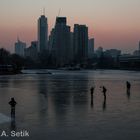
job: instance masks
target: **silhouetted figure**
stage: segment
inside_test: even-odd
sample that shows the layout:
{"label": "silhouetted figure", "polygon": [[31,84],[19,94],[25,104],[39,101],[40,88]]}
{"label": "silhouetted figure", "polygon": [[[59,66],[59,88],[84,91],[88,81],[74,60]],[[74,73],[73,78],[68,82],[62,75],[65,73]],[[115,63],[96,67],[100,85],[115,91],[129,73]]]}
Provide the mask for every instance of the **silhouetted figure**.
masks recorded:
{"label": "silhouetted figure", "polygon": [[131,86],[130,82],[126,81],[127,94],[128,99],[130,99],[130,92]]}
{"label": "silhouetted figure", "polygon": [[103,111],[107,110],[106,109],[106,99],[104,97],[103,106]]}
{"label": "silhouetted figure", "polygon": [[102,90],[104,96],[104,100],[106,100],[106,94],[107,90],[103,85]]}
{"label": "silhouetted figure", "polygon": [[91,107],[93,107],[93,97],[94,91],[94,87],[91,87],[90,92],[91,90]]}
{"label": "silhouetted figure", "polygon": [[91,87],[90,92],[91,90],[91,98],[93,98],[94,88],[95,87]]}
{"label": "silhouetted figure", "polygon": [[11,119],[15,119],[15,107],[17,103],[14,98],[11,98],[11,101],[9,103],[11,107]]}
{"label": "silhouetted figure", "polygon": [[126,83],[127,89],[127,91],[130,91],[131,86],[130,82],[127,81]]}
{"label": "silhouetted figure", "polygon": [[130,90],[127,90],[127,96],[129,100],[130,98]]}
{"label": "silhouetted figure", "polygon": [[93,98],[94,97],[91,97],[91,107],[92,109],[94,105]]}
{"label": "silhouetted figure", "polygon": [[14,130],[16,130],[16,122],[15,117],[12,117],[11,120],[11,128],[10,126],[12,132],[13,129]]}

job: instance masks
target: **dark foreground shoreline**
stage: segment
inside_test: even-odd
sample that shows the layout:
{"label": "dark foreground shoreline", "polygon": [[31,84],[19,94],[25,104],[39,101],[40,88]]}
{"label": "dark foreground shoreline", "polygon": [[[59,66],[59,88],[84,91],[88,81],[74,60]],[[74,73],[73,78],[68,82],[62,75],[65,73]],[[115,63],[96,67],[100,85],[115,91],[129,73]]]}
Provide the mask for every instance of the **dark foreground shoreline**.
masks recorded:
{"label": "dark foreground shoreline", "polygon": [[[140,69],[86,69],[72,70],[58,68],[56,69],[48,69],[50,68],[46,69],[48,68],[38,69],[33,69],[35,68],[31,69],[23,69],[26,70],[42,70],[42,72],[37,72],[32,74],[53,74],[49,71],[45,72],[47,71],[43,72],[43,70],[56,70],[69,71],[75,71],[88,70],[98,71],[99,70],[112,70],[116,71],[114,70],[128,71],[140,71]],[[11,75],[24,74],[31,74],[29,73],[23,72],[23,70],[16,72],[0,72],[0,75]]]}

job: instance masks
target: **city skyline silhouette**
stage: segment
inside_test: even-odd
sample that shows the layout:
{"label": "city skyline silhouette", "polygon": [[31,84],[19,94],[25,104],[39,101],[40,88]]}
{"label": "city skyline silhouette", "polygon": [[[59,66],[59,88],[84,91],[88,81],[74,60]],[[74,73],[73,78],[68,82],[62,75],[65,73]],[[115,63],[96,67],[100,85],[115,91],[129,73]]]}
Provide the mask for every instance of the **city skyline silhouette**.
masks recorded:
{"label": "city skyline silhouette", "polygon": [[37,40],[37,28],[36,26],[38,17],[43,13],[43,9],[45,6],[46,16],[48,18],[49,32],[53,28],[55,23],[55,19],[58,14],[59,8],[61,9],[60,16],[65,16],[68,20],[68,25],[73,28],[75,23],[86,24],[89,28],[89,36],[96,38],[95,49],[101,46],[106,49],[116,48],[120,49],[124,52],[131,52],[137,49],[140,33],[139,29],[139,25],[140,21],[138,17],[139,10],[139,6],[138,6],[140,2],[136,0],[132,1],[128,0],[120,1],[115,1],[109,2],[111,1],[101,2],[96,0],[94,1],[89,0],[87,1],[69,1],[65,2],[61,0],[59,2],[49,1],[51,0],[43,1],[34,0],[18,2],[17,0],[10,2],[6,0],[0,3],[0,8],[1,10],[0,15],[1,19],[0,30],[1,31],[0,38],[0,46],[6,48],[12,52],[14,48],[14,43],[16,40],[17,36],[20,36],[21,40],[25,41],[29,45],[32,40]]}

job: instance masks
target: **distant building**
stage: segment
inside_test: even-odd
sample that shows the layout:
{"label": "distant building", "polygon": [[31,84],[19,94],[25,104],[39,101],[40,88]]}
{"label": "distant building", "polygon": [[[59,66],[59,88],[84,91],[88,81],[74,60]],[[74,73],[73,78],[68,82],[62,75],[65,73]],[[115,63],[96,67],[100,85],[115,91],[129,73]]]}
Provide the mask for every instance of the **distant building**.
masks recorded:
{"label": "distant building", "polygon": [[139,52],[140,50],[140,40],[139,42]]}
{"label": "distant building", "polygon": [[114,49],[110,49],[108,50],[107,50],[103,53],[106,53],[104,54],[110,56],[114,58],[116,58],[121,55],[121,50]]}
{"label": "distant building", "polygon": [[89,60],[91,58],[93,58],[94,54],[94,38],[92,38],[88,40],[88,56]]}
{"label": "distant building", "polygon": [[103,52],[103,48],[101,46],[96,50],[95,54],[98,56],[96,57],[100,57],[101,56]]}
{"label": "distant building", "polygon": [[139,56],[140,55],[140,51],[139,50],[135,50],[133,53],[134,56]]}
{"label": "distant building", "polygon": [[41,52],[48,49],[48,28],[47,17],[46,19],[45,15],[41,15],[41,16],[38,20],[38,51]]}
{"label": "distant building", "polygon": [[56,20],[55,28],[53,30],[52,28],[50,39],[50,48],[51,50],[54,63],[57,66],[63,66],[70,63],[71,59],[71,53],[70,49],[71,45],[70,39],[71,37],[70,30],[70,26],[67,25],[67,21],[66,17],[57,17]]}
{"label": "distant building", "polygon": [[86,25],[82,25],[76,24],[74,26],[73,41],[74,47],[73,45],[74,49],[74,56],[75,62],[80,64],[85,63],[88,57],[88,27]]}
{"label": "distant building", "polygon": [[140,56],[128,55],[123,55],[119,57],[120,67],[126,69],[140,70]]}
{"label": "distant building", "polygon": [[140,56],[140,40],[139,42],[139,47],[137,51],[136,49],[133,53],[134,56]]}
{"label": "distant building", "polygon": [[25,53],[25,57],[29,57],[34,60],[38,59],[37,58],[38,50],[37,52],[38,42],[36,41],[32,41],[31,44],[32,45],[28,48],[26,48]]}
{"label": "distant building", "polygon": [[17,38],[17,42],[15,44],[15,54],[19,54],[17,55],[24,57],[25,55],[25,53],[26,43],[23,42],[18,39]]}
{"label": "distant building", "polygon": [[140,41],[139,44],[138,50],[136,50],[133,52],[133,56],[132,54],[124,54],[119,57],[119,60],[121,68],[128,69],[140,70]]}
{"label": "distant building", "polygon": [[52,51],[52,47],[54,42],[54,37],[55,29],[53,28],[50,33],[49,38],[48,44],[49,52],[52,53],[53,49]]}
{"label": "distant building", "polygon": [[70,59],[72,63],[74,60],[74,47],[73,40],[74,42],[73,37],[73,32],[71,32],[70,35]]}

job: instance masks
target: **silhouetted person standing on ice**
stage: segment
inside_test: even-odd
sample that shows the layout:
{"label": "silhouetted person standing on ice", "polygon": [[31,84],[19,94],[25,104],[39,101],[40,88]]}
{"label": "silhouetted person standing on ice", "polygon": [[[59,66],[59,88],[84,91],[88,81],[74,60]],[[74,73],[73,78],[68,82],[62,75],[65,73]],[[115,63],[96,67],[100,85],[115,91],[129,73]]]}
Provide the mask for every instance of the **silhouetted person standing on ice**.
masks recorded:
{"label": "silhouetted person standing on ice", "polygon": [[103,106],[103,111],[107,110],[106,109],[106,99],[104,97]]}
{"label": "silhouetted person standing on ice", "polygon": [[130,92],[131,86],[130,82],[127,81],[126,83],[127,91],[127,96],[129,100],[130,97]]}
{"label": "silhouetted person standing on ice", "polygon": [[130,91],[131,86],[130,82],[127,81],[126,83],[127,89],[127,91]]}
{"label": "silhouetted person standing on ice", "polygon": [[94,87],[91,87],[90,92],[91,90],[91,106],[93,106],[93,97],[94,91]]}
{"label": "silhouetted person standing on ice", "polygon": [[107,90],[103,85],[102,90],[104,96],[104,100],[106,100],[106,94]]}
{"label": "silhouetted person standing on ice", "polygon": [[9,103],[11,107],[11,118],[15,118],[15,107],[17,103],[14,98],[11,98],[11,101]]}
{"label": "silhouetted person standing on ice", "polygon": [[94,89],[94,87],[91,87],[90,92],[91,90],[91,97],[93,97]]}

